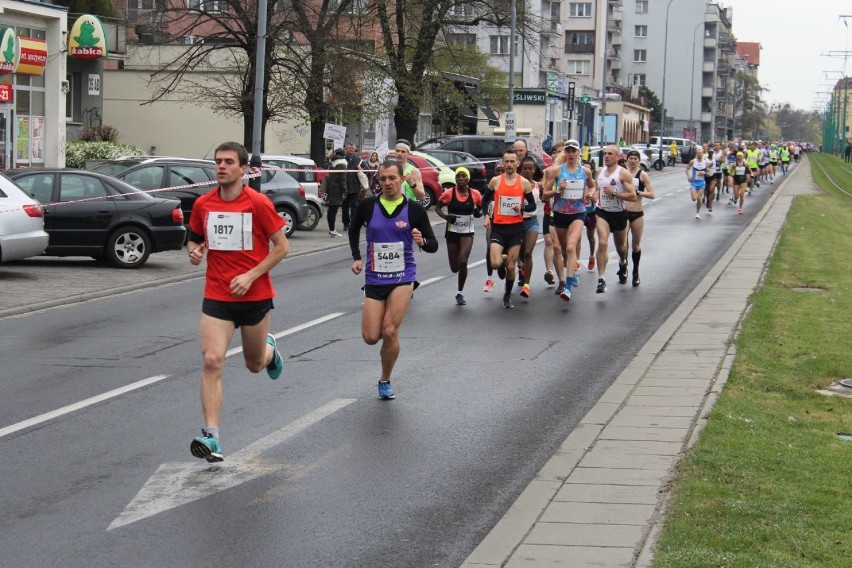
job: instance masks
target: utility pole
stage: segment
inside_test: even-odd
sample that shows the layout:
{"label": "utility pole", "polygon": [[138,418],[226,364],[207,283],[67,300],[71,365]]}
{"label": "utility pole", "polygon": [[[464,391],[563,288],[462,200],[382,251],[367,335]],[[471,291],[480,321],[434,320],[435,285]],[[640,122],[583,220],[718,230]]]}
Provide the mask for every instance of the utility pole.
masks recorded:
{"label": "utility pole", "polygon": [[[598,2],[603,5],[604,14],[603,31],[602,81],[601,100],[601,129],[600,146],[603,148],[606,144],[605,136],[606,130],[606,106],[607,72],[607,44],[609,12],[609,0]],[[602,169],[604,163],[603,158],[604,153],[602,148],[599,154],[599,165]]]}
{"label": "utility pole", "polygon": [[[258,0],[258,22],[256,56],[256,69],[253,108],[252,153],[250,163],[251,168],[261,168],[262,164],[261,155],[262,151],[263,117],[264,106],[263,89],[265,73],[265,61],[267,26],[267,0]],[[249,185],[259,192],[262,181],[260,175],[249,179]]]}

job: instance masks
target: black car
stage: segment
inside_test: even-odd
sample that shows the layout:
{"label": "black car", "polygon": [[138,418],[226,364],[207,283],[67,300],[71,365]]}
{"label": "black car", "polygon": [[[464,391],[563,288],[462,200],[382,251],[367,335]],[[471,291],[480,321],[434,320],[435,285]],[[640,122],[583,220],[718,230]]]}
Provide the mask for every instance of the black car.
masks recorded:
{"label": "black car", "polygon": [[434,157],[445,164],[454,171],[463,166],[469,170],[471,175],[469,183],[469,186],[480,191],[487,187],[488,181],[486,174],[487,169],[484,163],[471,154],[464,152],[445,150],[423,150],[424,153]]}
{"label": "black car", "polygon": [[[94,166],[91,170],[109,175],[154,195],[179,199],[184,213],[185,224],[189,224],[192,207],[196,199],[207,192],[217,184],[215,163],[208,160],[196,160],[176,158],[140,157],[103,162]],[[308,209],[304,190],[296,180],[285,172],[264,170],[261,175],[261,193],[267,195],[286,222],[285,235],[289,238],[297,226],[307,221]]]}
{"label": "black car", "polygon": [[[429,139],[418,145],[415,149],[422,152],[431,152],[435,150],[445,150],[469,153],[482,162],[486,169],[486,179],[490,180],[495,174],[495,167],[502,159],[503,153],[513,145],[504,141],[504,136],[484,135],[449,135],[436,138]],[[530,153],[543,172],[546,166],[541,156]]]}
{"label": "black car", "polygon": [[50,256],[90,256],[97,259],[105,259],[118,268],[138,268],[144,264],[152,252],[182,249],[186,234],[179,202],[173,199],[156,197],[140,192],[137,188],[105,175],[84,170],[64,169],[23,169],[9,171],[5,174],[27,193],[43,204],[45,230],[49,235],[49,243],[44,254]]}

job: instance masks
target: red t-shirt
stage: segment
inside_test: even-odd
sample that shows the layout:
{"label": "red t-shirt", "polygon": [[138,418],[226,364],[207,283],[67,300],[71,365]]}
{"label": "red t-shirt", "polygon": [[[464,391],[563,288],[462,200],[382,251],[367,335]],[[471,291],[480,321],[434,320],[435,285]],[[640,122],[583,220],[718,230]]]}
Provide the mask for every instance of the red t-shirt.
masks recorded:
{"label": "red t-shirt", "polygon": [[225,201],[220,198],[218,187],[199,197],[193,206],[190,222],[191,232],[204,235],[207,248],[207,265],[204,298],[220,301],[246,302],[272,299],[275,294],[269,273],[265,274],[255,281],[245,296],[235,297],[231,294],[230,283],[233,278],[254,268],[268,256],[270,237],[285,226],[284,219],[276,212],[269,198],[244,185],[243,190],[234,201]]}

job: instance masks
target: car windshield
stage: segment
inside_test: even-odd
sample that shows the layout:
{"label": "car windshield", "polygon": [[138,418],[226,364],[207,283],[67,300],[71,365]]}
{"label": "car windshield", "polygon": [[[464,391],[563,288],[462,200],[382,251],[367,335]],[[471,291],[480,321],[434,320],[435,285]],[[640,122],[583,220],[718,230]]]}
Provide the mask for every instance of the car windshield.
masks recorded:
{"label": "car windshield", "polygon": [[137,164],[132,162],[105,162],[107,163],[99,164],[89,169],[93,171],[107,175],[114,176]]}
{"label": "car windshield", "polygon": [[416,149],[426,150],[435,149],[439,148],[443,145],[443,141],[440,139],[432,139],[424,142]]}

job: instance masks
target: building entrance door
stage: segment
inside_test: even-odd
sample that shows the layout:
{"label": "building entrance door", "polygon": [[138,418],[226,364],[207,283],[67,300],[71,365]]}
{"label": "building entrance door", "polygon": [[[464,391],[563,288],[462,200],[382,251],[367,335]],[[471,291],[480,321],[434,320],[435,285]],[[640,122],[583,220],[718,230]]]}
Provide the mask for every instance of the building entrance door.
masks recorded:
{"label": "building entrance door", "polygon": [[13,121],[13,111],[10,109],[0,109],[0,170],[6,170],[14,167],[14,163],[13,158],[14,154]]}

